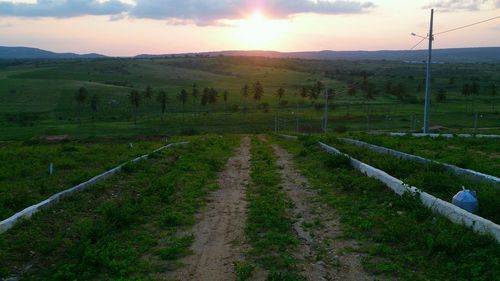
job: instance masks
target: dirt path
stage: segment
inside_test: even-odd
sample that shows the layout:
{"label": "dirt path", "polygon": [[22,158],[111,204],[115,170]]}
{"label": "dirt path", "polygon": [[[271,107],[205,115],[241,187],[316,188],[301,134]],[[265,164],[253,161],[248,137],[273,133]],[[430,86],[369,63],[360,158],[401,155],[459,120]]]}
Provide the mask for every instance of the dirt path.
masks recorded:
{"label": "dirt path", "polygon": [[307,180],[294,168],[292,155],[274,143],[273,148],[278,158],[278,164],[282,178],[284,189],[295,204],[294,213],[296,220],[294,224],[294,229],[302,241],[298,255],[298,258],[305,260],[302,267],[302,272],[308,280],[314,281],[329,280],[375,280],[375,278],[364,272],[361,265],[361,256],[349,250],[358,247],[356,241],[341,239],[342,233],[339,227],[339,221],[335,214],[331,210],[323,211],[328,207],[315,200],[315,193],[310,190]]}
{"label": "dirt path", "polygon": [[240,260],[244,251],[242,243],[245,239],[244,229],[246,221],[246,210],[245,189],[250,176],[250,138],[246,136],[233,157],[229,159],[224,169],[220,174],[218,182],[221,188],[211,195],[205,211],[200,217],[200,222],[194,226],[192,232],[195,238],[192,248],[193,254],[181,261],[186,266],[170,276],[173,280],[192,281],[216,281],[235,280],[236,276],[234,272],[234,262]]}

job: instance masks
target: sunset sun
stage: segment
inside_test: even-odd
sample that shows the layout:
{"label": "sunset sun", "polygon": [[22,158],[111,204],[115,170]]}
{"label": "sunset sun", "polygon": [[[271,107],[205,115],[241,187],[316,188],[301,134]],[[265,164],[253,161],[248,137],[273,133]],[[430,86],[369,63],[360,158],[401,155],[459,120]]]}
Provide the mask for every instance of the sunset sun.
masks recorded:
{"label": "sunset sun", "polygon": [[239,20],[236,25],[235,34],[236,39],[242,48],[251,49],[265,49],[274,48],[280,45],[280,41],[287,29],[287,22],[283,20],[276,20],[268,18],[265,14],[260,11],[254,11],[245,19]]}

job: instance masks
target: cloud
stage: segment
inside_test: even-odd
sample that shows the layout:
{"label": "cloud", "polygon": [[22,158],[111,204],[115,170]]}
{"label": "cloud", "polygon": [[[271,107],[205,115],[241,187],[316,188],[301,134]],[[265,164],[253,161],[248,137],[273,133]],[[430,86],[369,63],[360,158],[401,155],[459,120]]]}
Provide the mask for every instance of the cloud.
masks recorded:
{"label": "cloud", "polygon": [[491,8],[493,5],[500,9],[500,0],[437,0],[439,1],[434,1],[430,4],[421,8],[425,9],[429,9],[433,8],[441,12],[466,11],[476,11]]}
{"label": "cloud", "polygon": [[38,0],[37,2],[33,3],[0,2],[0,16],[33,17],[50,17],[63,18],[80,16],[85,15],[116,15],[129,10],[132,6],[121,1],[117,0],[100,1],[96,0]]}
{"label": "cloud", "polygon": [[236,19],[244,17],[255,10],[259,10],[265,13],[268,17],[277,18],[286,18],[295,14],[305,13],[328,14],[345,14],[360,13],[368,11],[376,6],[371,2],[361,2],[354,0],[222,0],[109,0],[39,0],[34,3],[4,2],[0,1],[0,16],[35,17],[53,17],[58,18],[75,17],[85,15],[108,15],[113,20],[118,20],[127,17],[165,20],[169,23],[183,24],[194,23],[200,25],[210,25],[221,24],[217,21],[224,19]]}
{"label": "cloud", "polygon": [[335,14],[361,13],[376,6],[371,2],[364,2],[339,0],[335,1],[321,0],[314,1],[310,0],[296,0],[292,1],[286,0],[220,0],[216,1],[210,0],[186,0],[182,1],[170,0],[137,0],[136,5],[131,12],[132,17],[145,18],[190,21],[200,25],[207,25],[216,24],[219,19],[235,19],[243,17],[247,14],[257,10],[264,12],[268,16],[274,18],[285,18],[295,14],[304,13]]}

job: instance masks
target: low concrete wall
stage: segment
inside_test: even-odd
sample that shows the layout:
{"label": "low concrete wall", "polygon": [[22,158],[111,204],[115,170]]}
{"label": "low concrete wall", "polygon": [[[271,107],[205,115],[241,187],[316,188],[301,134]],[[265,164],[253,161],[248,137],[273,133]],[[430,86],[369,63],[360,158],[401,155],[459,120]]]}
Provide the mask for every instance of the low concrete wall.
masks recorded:
{"label": "low concrete wall", "polygon": [[457,175],[462,176],[466,176],[475,179],[484,181],[490,183],[496,184],[500,184],[500,178],[490,175],[478,172],[473,170],[461,168],[454,165],[443,163],[418,156],[383,147],[356,140],[344,138],[338,138],[342,141],[354,145],[361,147],[365,147],[376,152],[381,153],[388,154],[399,158],[411,160],[423,164],[438,164],[443,166],[450,171]]}
{"label": "low concrete wall", "polygon": [[409,186],[405,184],[400,180],[391,176],[385,172],[375,168],[349,156],[332,147],[320,142],[320,146],[328,152],[332,154],[343,155],[350,158],[352,166],[366,175],[379,180],[389,187],[392,190],[399,195],[409,192],[418,195],[423,204],[431,210],[444,216],[454,223],[463,225],[472,229],[478,233],[490,235],[500,244],[500,226],[492,222],[481,217],[468,212],[448,202],[444,201],[418,189],[418,188]]}
{"label": "low concrete wall", "polygon": [[292,140],[296,140],[299,138],[296,136],[287,135],[283,134],[279,134],[278,136],[283,138]]}
{"label": "low concrete wall", "polygon": [[415,137],[426,137],[439,138],[437,137],[450,138],[458,137],[461,138],[488,138],[495,139],[499,138],[500,140],[500,135],[496,135],[474,134],[456,134],[458,135],[450,134],[435,134],[413,133],[401,133],[397,132],[385,133],[380,132],[376,133],[373,132],[368,134],[379,135],[401,136],[405,136],[409,135]]}
{"label": "low concrete wall", "polygon": [[150,155],[172,147],[188,144],[188,142],[181,142],[167,145],[156,150],[149,154],[138,157],[133,160],[124,163],[110,170],[92,178],[90,180],[58,193],[43,201],[35,205],[30,206],[10,217],[0,222],[0,234],[8,230],[14,226],[17,222],[23,219],[30,219],[34,214],[55,204],[62,199],[72,195],[73,194],[84,190],[94,185],[98,182],[106,179],[116,174],[121,171],[124,166],[130,162],[137,162],[144,159],[147,159]]}

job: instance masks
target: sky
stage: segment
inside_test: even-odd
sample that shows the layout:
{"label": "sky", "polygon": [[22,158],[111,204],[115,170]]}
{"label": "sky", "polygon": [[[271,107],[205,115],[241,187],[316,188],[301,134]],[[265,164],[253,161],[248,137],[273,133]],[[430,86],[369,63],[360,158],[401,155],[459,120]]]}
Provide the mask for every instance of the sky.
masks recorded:
{"label": "sky", "polygon": [[[163,54],[231,50],[271,50],[288,52],[294,51],[343,50],[408,50],[421,40],[417,37],[410,36],[412,32],[424,36],[428,33],[431,7],[435,9],[435,33],[487,19],[500,16],[500,0],[192,0],[0,0],[0,46],[29,46],[58,52],[97,53],[113,56],[128,56],[140,54]],[[436,48],[500,46],[500,18],[476,26],[436,36],[434,44]],[[425,43],[416,48],[425,48]]]}

